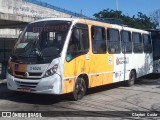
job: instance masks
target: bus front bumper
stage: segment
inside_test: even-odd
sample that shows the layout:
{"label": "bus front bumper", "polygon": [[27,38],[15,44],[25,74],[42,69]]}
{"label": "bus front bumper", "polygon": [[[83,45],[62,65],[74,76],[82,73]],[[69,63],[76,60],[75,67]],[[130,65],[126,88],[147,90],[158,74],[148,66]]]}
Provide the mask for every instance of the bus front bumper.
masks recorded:
{"label": "bus front bumper", "polygon": [[16,78],[8,73],[7,74],[7,85],[8,89],[15,91],[28,92],[32,93],[45,94],[62,94],[62,80],[60,76],[61,75],[55,74],[53,76],[37,79],[29,79],[31,78],[26,79]]}

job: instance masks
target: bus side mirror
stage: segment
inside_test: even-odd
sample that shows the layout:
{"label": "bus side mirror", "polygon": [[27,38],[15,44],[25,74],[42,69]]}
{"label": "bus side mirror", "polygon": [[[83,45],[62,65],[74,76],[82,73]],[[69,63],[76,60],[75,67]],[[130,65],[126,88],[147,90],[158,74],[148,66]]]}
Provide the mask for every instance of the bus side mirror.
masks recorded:
{"label": "bus side mirror", "polygon": [[21,34],[23,30],[23,28],[19,30],[19,34]]}
{"label": "bus side mirror", "polygon": [[22,30],[20,30],[19,33],[20,35],[22,32]]}
{"label": "bus side mirror", "polygon": [[74,25],[73,28],[73,30],[78,29],[77,25]]}
{"label": "bus side mirror", "polygon": [[20,28],[18,38],[22,33],[23,29],[21,29]]}
{"label": "bus side mirror", "polygon": [[79,29],[75,26],[73,27],[72,36],[72,41],[76,42],[79,41],[79,35],[80,37]]}

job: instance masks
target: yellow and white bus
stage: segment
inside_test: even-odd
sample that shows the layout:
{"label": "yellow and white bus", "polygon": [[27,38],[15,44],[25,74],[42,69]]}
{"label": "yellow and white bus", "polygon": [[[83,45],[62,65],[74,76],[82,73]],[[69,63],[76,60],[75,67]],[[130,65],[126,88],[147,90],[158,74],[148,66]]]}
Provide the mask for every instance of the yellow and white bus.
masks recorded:
{"label": "yellow and white bus", "polygon": [[18,91],[35,93],[52,94],[60,94],[71,93],[73,98],[76,100],[82,99],[86,92],[87,88],[90,88],[117,82],[125,81],[128,86],[133,85],[136,78],[147,74],[152,73],[153,67],[152,49],[152,45],[149,32],[137,29],[111,24],[90,20],[83,19],[79,18],[51,18],[47,19],[41,20],[28,24],[21,34],[15,46],[11,57],[8,63],[7,81],[7,85],[10,90]]}

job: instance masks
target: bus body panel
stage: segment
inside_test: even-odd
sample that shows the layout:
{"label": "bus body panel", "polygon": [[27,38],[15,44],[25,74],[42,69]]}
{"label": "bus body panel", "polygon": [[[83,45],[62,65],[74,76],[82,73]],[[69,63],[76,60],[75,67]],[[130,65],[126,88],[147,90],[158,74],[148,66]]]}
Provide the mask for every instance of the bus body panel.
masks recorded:
{"label": "bus body panel", "polygon": [[89,74],[90,78],[89,87],[94,87],[102,85],[108,84],[113,82],[113,70],[114,66],[113,61],[114,63],[114,57],[113,55],[105,54],[93,54],[93,52],[90,56],[90,60],[87,65],[87,73]]}
{"label": "bus body panel", "polygon": [[64,93],[72,92],[73,90],[75,81],[78,76],[82,74],[87,74],[89,78],[89,88],[107,84],[113,83],[113,76],[114,60],[114,56],[112,55],[106,54],[102,55],[98,54],[97,55],[90,53],[92,54],[88,54],[89,60],[87,59],[86,61],[86,55],[82,55],[82,56],[76,58],[69,62],[66,61],[64,64],[64,83],[63,90],[64,88]]}
{"label": "bus body panel", "polygon": [[85,70],[84,65],[85,55],[82,55],[80,56],[76,58],[75,58],[69,62],[65,61],[64,64],[64,80],[63,78],[64,82],[63,87],[63,92],[66,93],[72,92],[74,88],[75,81],[78,75],[80,75],[81,72],[82,74]]}

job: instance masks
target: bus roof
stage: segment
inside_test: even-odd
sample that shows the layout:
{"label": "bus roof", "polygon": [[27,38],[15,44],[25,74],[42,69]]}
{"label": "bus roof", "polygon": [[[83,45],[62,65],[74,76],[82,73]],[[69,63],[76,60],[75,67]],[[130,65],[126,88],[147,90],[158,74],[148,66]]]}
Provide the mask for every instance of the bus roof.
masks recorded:
{"label": "bus roof", "polygon": [[143,30],[134,28],[128,27],[122,25],[112,24],[104,22],[91,19],[91,20],[83,18],[45,18],[47,19],[43,19],[32,22],[33,23],[39,22],[42,21],[57,20],[67,21],[71,21],[72,23],[72,21],[84,23],[91,25],[103,26],[111,28],[116,28],[122,30],[132,31],[137,32],[150,33],[146,30],[147,31]]}

